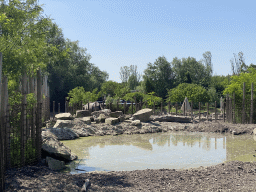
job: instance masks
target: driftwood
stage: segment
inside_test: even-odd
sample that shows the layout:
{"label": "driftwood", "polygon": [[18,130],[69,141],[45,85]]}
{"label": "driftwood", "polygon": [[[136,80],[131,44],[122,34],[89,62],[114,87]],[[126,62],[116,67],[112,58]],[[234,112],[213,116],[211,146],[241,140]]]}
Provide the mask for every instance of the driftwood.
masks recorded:
{"label": "driftwood", "polygon": [[84,192],[88,189],[87,188],[90,184],[90,183],[89,179],[86,179],[84,185],[82,187],[82,192]]}

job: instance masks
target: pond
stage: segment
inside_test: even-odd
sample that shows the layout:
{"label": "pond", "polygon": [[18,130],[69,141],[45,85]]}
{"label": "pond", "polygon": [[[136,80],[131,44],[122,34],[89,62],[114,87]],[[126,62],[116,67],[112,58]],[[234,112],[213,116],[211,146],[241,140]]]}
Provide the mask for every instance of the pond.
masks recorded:
{"label": "pond", "polygon": [[214,165],[224,162],[237,160],[242,161],[255,161],[256,159],[253,155],[256,154],[256,142],[252,135],[239,135],[204,133],[174,132],[167,132],[165,133],[142,134],[109,136],[98,136],[84,137],[74,140],[69,140],[61,141],[64,145],[68,147],[78,156],[77,160],[73,161],[67,165],[67,169],[63,170],[63,172],[70,172],[71,174],[75,174],[94,171],[126,171],[150,169],[183,169]]}

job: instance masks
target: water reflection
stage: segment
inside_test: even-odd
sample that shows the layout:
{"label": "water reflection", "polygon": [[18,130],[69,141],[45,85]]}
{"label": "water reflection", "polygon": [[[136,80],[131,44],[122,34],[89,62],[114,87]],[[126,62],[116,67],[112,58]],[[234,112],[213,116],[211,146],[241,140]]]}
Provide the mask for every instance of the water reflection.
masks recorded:
{"label": "water reflection", "polygon": [[178,169],[214,165],[226,161],[236,160],[249,161],[254,161],[253,153],[255,153],[256,143],[251,135],[240,136],[230,136],[219,134],[199,133],[177,132],[169,132],[167,133],[141,134],[131,135],[105,136],[104,137],[98,136],[86,137],[68,141],[61,141],[72,150],[71,151],[78,155],[79,160],[72,162],[66,172],[71,172],[72,174],[84,172],[80,170],[91,171],[100,170],[111,171],[129,170],[142,169],[148,169],[173,168]]}

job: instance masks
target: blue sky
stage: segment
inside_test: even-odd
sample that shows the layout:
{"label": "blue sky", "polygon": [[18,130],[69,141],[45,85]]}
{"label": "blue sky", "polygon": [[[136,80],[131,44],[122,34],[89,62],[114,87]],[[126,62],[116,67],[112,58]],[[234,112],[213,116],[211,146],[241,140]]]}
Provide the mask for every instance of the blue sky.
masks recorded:
{"label": "blue sky", "polygon": [[80,47],[86,48],[88,53],[92,56],[90,62],[109,73],[109,79],[117,82],[121,82],[119,73],[122,66],[137,65],[139,73],[143,73],[149,62],[153,63],[159,56],[165,56],[170,63],[174,57],[182,58],[193,57],[199,60],[203,58],[202,54],[207,51],[212,53],[213,74],[222,75],[231,74],[231,68],[230,59],[234,58],[233,53],[238,54],[241,50],[244,54],[245,62],[248,65],[252,63],[256,64],[255,58],[256,46],[256,11],[255,13],[256,2],[246,0],[242,1],[230,0],[160,0],[156,1],[150,0],[71,0],[39,0],[39,4],[43,4],[44,14],[51,17],[63,31],[64,36],[74,41],[78,40]]}

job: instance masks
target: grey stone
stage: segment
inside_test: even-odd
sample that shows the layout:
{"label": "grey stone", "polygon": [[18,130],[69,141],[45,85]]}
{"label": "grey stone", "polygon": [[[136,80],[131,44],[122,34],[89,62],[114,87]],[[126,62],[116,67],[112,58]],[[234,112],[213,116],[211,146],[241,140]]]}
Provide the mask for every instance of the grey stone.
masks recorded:
{"label": "grey stone", "polygon": [[136,126],[140,126],[141,124],[140,120],[135,120],[131,122],[131,125]]}
{"label": "grey stone", "polygon": [[70,120],[74,119],[72,115],[69,113],[59,113],[61,114],[56,114],[55,117],[57,120]]}
{"label": "grey stone", "polygon": [[83,117],[82,120],[85,124],[90,125],[91,123],[91,117]]}
{"label": "grey stone", "polygon": [[105,121],[106,124],[113,125],[119,123],[119,119],[117,118],[106,118]]}
{"label": "grey stone", "polygon": [[123,115],[118,117],[119,121],[119,122],[123,122],[125,119],[125,117]]}
{"label": "grey stone", "polygon": [[89,110],[77,110],[76,113],[76,117],[79,118],[80,117],[84,117],[91,116],[91,114]]}
{"label": "grey stone", "polygon": [[62,160],[66,160],[71,161],[77,159],[77,157],[75,154],[71,153],[71,150],[67,147],[62,144],[53,133],[47,130],[48,131],[42,131],[42,151],[48,155],[54,158],[58,158]]}
{"label": "grey stone", "polygon": [[51,157],[46,156],[48,157],[46,157],[46,161],[47,163],[49,168],[53,170],[61,170],[65,168],[66,168],[65,165],[64,161],[60,161],[55,159]]}
{"label": "grey stone", "polygon": [[152,109],[146,108],[138,111],[134,114],[133,113],[133,117],[137,120],[140,120],[142,122],[146,122],[150,120],[150,116],[152,115]]}
{"label": "grey stone", "polygon": [[56,134],[57,139],[60,140],[73,140],[80,137],[79,136],[79,135],[75,133],[72,129],[68,128],[49,128],[48,131],[52,132],[55,136]]}
{"label": "grey stone", "polygon": [[114,111],[116,112],[111,112],[110,115],[110,117],[113,117],[118,118],[118,117],[123,115],[123,112],[121,111]]}
{"label": "grey stone", "polygon": [[64,128],[64,127],[68,128],[72,128],[74,125],[72,121],[73,120],[57,120],[54,126],[52,127],[57,128]]}

